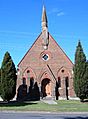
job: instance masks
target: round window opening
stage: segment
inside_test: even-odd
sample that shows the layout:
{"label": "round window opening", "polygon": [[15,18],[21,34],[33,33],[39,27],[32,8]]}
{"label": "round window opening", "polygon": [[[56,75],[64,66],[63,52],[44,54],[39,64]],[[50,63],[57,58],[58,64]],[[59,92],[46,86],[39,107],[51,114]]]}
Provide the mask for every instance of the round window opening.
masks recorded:
{"label": "round window opening", "polygon": [[64,73],[64,72],[63,68],[61,72]]}
{"label": "round window opening", "polygon": [[43,60],[47,61],[49,58],[48,54],[44,54],[42,58]]}

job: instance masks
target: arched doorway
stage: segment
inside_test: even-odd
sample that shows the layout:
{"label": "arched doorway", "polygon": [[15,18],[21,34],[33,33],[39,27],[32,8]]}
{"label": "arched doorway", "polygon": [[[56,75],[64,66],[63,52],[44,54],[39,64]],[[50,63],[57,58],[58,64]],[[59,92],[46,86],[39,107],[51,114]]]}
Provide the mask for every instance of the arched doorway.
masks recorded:
{"label": "arched doorway", "polygon": [[42,95],[43,97],[50,96],[51,96],[51,83],[50,79],[46,78],[42,80],[41,85],[41,89]]}

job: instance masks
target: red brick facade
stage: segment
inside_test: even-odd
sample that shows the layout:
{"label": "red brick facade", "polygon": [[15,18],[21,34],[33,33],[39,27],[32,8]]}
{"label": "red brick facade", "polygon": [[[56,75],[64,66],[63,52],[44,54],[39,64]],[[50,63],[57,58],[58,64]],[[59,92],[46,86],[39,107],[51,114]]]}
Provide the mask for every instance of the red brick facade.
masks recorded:
{"label": "red brick facade", "polygon": [[29,87],[32,80],[33,86],[36,82],[39,89],[40,93],[42,97],[46,97],[49,96],[59,98],[63,98],[70,99],[71,97],[75,97],[75,95],[73,87],[73,64],[71,61],[60,47],[53,38],[50,34],[49,32],[48,35],[48,45],[46,44],[44,44],[48,47],[45,49],[44,50],[43,43],[42,33],[41,33],[32,46],[29,50],[25,55],[18,65],[18,73],[17,86],[17,90],[22,83],[23,83],[22,80],[24,79],[27,86],[27,93],[28,91],[30,96],[30,94]]}
{"label": "red brick facade", "polygon": [[[51,96],[55,96],[55,93],[56,81],[60,80],[60,87],[58,87],[58,92],[60,97],[66,98],[66,86],[65,81],[67,77],[68,79],[68,83],[69,83],[67,88],[68,92],[68,96],[70,97],[74,97],[75,96],[73,86],[73,73],[72,75],[73,69],[73,65],[69,58],[66,55],[63,51],[58,45],[49,33],[49,45],[47,50],[44,50],[42,44],[42,36],[40,33],[40,35],[30,49],[23,58],[19,64],[18,67],[19,68],[17,84],[17,89],[22,83],[23,76],[25,78],[27,86],[29,87],[30,85],[30,79],[28,79],[28,73],[32,78],[33,76],[34,82],[37,82],[39,87],[41,86],[41,83],[43,79],[49,79],[51,83],[50,85],[51,87]],[[46,54],[48,55],[48,59],[46,60],[43,59],[44,54]]]}

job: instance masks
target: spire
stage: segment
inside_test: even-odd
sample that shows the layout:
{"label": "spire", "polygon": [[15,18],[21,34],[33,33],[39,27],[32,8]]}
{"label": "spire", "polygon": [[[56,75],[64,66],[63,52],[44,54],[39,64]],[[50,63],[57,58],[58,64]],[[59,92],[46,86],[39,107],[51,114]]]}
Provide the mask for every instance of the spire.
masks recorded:
{"label": "spire", "polygon": [[46,10],[44,6],[45,5],[43,5],[42,18],[42,23],[46,23],[45,24],[47,28],[47,19]]}
{"label": "spire", "polygon": [[43,4],[42,18],[42,35],[43,43],[42,44],[44,49],[46,50],[48,47],[48,41],[49,43],[48,36],[48,23],[47,19],[46,10]]}

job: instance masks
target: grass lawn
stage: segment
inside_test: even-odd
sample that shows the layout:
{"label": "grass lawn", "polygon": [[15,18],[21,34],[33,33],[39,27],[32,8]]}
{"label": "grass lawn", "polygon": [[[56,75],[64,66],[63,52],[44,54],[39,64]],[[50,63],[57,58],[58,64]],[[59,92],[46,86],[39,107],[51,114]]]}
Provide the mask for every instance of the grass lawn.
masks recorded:
{"label": "grass lawn", "polygon": [[59,104],[55,105],[52,105],[46,104],[40,101],[28,102],[21,103],[13,102],[8,103],[0,102],[0,111],[7,110],[22,111],[45,111],[48,112],[46,111],[55,112],[88,112],[88,103],[86,102],[87,103],[82,103],[79,101],[69,101],[71,100],[65,101],[67,100],[63,101],[65,100],[61,100],[59,101],[55,101]]}

